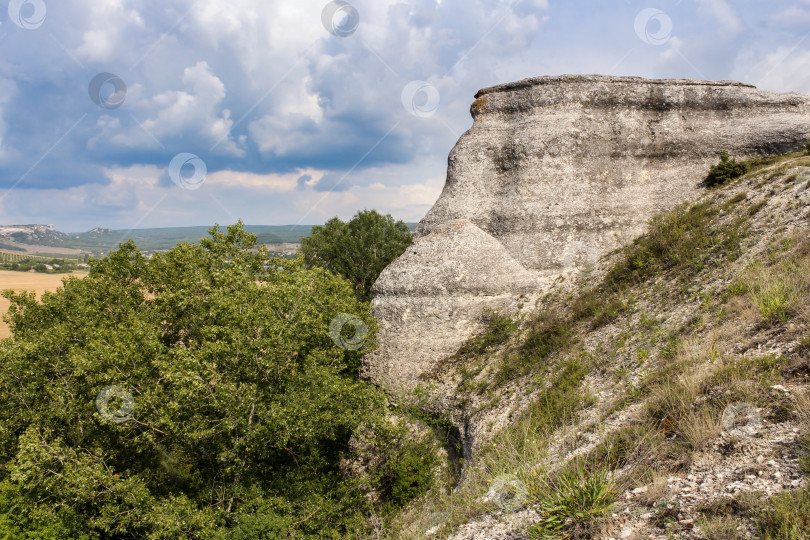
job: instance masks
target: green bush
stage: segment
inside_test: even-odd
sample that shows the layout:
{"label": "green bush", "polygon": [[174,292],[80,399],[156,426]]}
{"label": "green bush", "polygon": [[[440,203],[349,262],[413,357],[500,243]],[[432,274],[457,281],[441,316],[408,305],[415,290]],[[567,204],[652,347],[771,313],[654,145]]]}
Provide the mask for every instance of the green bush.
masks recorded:
{"label": "green bush", "polygon": [[709,187],[719,186],[743,175],[749,170],[749,164],[742,162],[738,162],[730,157],[727,151],[722,151],[720,158],[720,162],[716,165],[712,166],[705,180],[705,184]]}
{"label": "green bush", "polygon": [[769,505],[760,515],[757,521],[757,527],[762,539],[767,540],[805,540],[810,539],[810,486],[798,490],[787,491],[775,496],[769,501]]}
{"label": "green bush", "polygon": [[805,152],[809,154],[810,154],[810,140],[806,142],[805,147]]}
{"label": "green bush", "polygon": [[392,509],[399,508],[427,492],[433,485],[435,472],[439,466],[439,461],[435,447],[427,437],[417,441],[410,441],[404,440],[387,455],[382,470],[382,475],[381,483],[388,507]]}

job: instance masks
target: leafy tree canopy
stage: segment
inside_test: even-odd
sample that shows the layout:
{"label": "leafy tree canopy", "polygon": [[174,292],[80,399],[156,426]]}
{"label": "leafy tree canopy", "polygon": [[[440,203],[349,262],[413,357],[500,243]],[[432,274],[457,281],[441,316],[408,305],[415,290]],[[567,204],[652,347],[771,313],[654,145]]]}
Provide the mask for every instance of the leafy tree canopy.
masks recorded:
{"label": "leafy tree canopy", "polygon": [[[269,259],[239,223],[223,231],[216,227],[198,244],[182,244],[147,261],[130,241],[103,259],[92,262],[87,278],[65,278],[63,288],[36,301],[32,293],[3,293],[12,303],[8,318],[14,338],[0,341],[0,538],[123,538],[343,538],[363,523],[363,493],[341,474],[337,465],[357,427],[383,426],[384,398],[380,391],[356,377],[360,356],[373,348],[375,327],[368,305],[357,300],[348,281],[317,267],[307,267],[302,260]],[[356,347],[340,348],[330,336],[330,323],[341,313],[359,318],[369,333]],[[393,230],[384,226],[366,238],[391,238]],[[378,260],[387,259],[394,249],[380,248]]]}
{"label": "leafy tree canopy", "polygon": [[412,235],[407,225],[402,221],[396,221],[389,215],[384,216],[373,210],[358,212],[350,221],[344,222],[336,217],[331,219],[323,226],[315,226],[311,236],[303,238],[301,251],[308,265],[319,266],[344,277],[353,283],[356,295],[361,300],[370,301],[372,292],[372,285],[384,268],[391,262],[402,254],[412,241]]}

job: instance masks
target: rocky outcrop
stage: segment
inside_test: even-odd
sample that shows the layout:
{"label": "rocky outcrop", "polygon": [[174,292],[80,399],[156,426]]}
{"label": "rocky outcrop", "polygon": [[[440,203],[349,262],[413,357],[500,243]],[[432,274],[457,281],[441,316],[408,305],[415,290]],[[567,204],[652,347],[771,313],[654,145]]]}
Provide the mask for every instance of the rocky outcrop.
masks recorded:
{"label": "rocky outcrop", "polygon": [[735,81],[653,80],[631,77],[563,76],[535,78],[481,90],[471,108],[474,123],[450,152],[446,184],[438,201],[419,224],[413,245],[381,274],[374,288],[374,312],[381,325],[379,350],[366,358],[363,368],[366,377],[392,390],[413,389],[423,375],[480,329],[483,308],[511,309],[541,293],[559,276],[573,273],[588,276],[602,255],[642,232],[649,217],[697,195],[707,170],[724,148],[738,158],[797,150],[810,138],[810,96],[766,92]]}

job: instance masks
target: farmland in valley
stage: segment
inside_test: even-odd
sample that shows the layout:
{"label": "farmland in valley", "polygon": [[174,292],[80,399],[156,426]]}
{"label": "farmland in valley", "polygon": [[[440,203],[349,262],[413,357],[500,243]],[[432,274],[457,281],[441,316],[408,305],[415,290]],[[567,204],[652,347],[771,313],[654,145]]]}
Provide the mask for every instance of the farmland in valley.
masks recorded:
{"label": "farmland in valley", "polygon": [[[39,299],[44,292],[49,292],[54,291],[61,286],[64,274],[49,274],[29,272],[0,271],[0,290],[4,290],[8,289],[34,291]],[[4,338],[9,337],[10,333],[8,326],[5,322],[0,321],[0,338]],[[4,298],[0,298],[0,314],[5,315],[9,307],[9,301]],[[73,275],[81,276],[86,274],[78,273]]]}

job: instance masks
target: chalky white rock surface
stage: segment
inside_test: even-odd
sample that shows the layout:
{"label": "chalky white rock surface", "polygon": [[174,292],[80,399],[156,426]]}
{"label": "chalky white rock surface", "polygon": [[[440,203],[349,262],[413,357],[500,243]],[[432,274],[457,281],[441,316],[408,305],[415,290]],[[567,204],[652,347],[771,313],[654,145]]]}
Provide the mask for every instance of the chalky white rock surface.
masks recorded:
{"label": "chalky white rock surface", "polygon": [[421,376],[443,358],[453,354],[464,341],[481,329],[481,313],[485,307],[509,309],[544,290],[560,274],[589,272],[602,255],[643,232],[648,218],[698,194],[707,170],[724,148],[737,158],[797,150],[810,138],[810,97],[798,94],[777,94],[732,81],[659,80],[625,77],[567,75],[535,78],[481,90],[471,108],[474,123],[450,152],[446,184],[438,201],[419,224],[415,243],[384,271],[375,285],[374,312],[381,324],[380,349],[364,361],[363,374],[391,390],[413,389]]}

